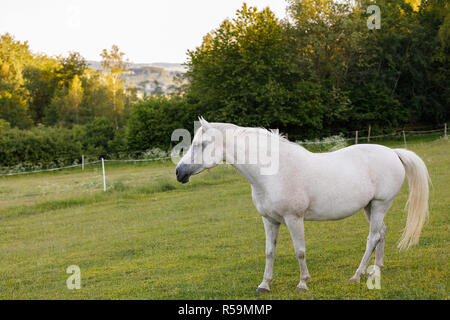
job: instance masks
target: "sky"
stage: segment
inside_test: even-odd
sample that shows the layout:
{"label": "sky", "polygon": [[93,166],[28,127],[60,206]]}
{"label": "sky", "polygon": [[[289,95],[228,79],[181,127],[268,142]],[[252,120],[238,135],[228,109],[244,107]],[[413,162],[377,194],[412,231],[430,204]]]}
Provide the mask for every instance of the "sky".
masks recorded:
{"label": "sky", "polygon": [[[32,51],[45,53],[49,55],[66,55],[70,51],[76,51],[89,60],[100,60],[99,52],[116,44],[132,63],[150,63],[159,62],[182,63],[186,61],[186,51],[194,49],[201,44],[203,36],[220,25],[224,19],[234,17],[236,11],[242,6],[243,0],[128,0],[122,1],[110,0],[1,0],[0,9],[0,34],[8,32],[18,40],[28,42]],[[286,0],[247,0],[246,3],[259,9],[269,6],[278,18],[284,18],[286,14]]]}

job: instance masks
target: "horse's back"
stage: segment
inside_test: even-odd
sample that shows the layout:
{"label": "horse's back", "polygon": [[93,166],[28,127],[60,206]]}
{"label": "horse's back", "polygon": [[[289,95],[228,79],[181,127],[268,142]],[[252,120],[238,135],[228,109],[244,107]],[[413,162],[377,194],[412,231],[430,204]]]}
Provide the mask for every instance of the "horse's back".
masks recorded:
{"label": "horse's back", "polygon": [[375,192],[374,197],[375,199],[386,200],[392,199],[397,193],[403,183],[405,176],[405,169],[400,159],[394,150],[385,146],[374,144],[362,144],[360,145],[354,145],[347,148],[350,150],[349,156],[353,153],[363,153],[367,157],[368,169],[370,176],[370,178],[375,186]]}
{"label": "horse's back", "polygon": [[303,176],[302,188],[306,188],[310,203],[308,215],[310,220],[341,219],[353,214],[363,208],[374,199],[388,200],[394,198],[403,183],[405,173],[401,161],[393,150],[384,146],[368,144],[360,144],[341,149],[336,152],[312,154],[308,168]]}

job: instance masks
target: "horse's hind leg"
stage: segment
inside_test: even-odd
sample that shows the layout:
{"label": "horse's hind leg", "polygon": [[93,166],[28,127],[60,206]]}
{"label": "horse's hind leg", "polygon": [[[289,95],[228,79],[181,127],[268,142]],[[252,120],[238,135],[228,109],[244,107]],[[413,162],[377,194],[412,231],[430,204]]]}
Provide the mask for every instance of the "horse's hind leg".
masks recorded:
{"label": "horse's hind leg", "polygon": [[[376,247],[375,265],[376,265],[380,268],[384,268],[384,249],[385,245],[386,227],[384,223],[383,223],[381,231],[381,237]],[[370,223],[371,207],[371,203],[369,203],[364,209],[365,214],[369,223]]]}
{"label": "horse's hind leg", "polygon": [[386,227],[384,223],[382,224],[382,228],[380,232],[381,233],[381,237],[378,244],[377,244],[376,248],[375,265],[379,267],[379,268],[383,268],[384,266],[384,249],[385,245]]}
{"label": "horse's hind leg", "polygon": [[294,246],[295,254],[299,262],[301,276],[300,281],[296,289],[298,291],[308,290],[306,282],[310,279],[310,276],[306,265],[305,252],[304,224],[303,217],[293,216],[285,216],[285,222],[290,232],[293,242]]}
{"label": "horse's hind leg", "polygon": [[[369,235],[367,239],[366,248],[364,255],[360,264],[354,275],[350,280],[351,281],[360,282],[360,277],[364,274],[371,256],[375,248],[380,248],[380,252],[378,254],[378,263],[382,262],[382,257],[384,254],[384,242],[379,242],[384,238],[386,229],[384,225],[383,221],[385,214],[392,204],[392,200],[386,201],[374,200],[371,202],[369,215],[370,217],[370,230]],[[367,216],[367,210],[365,210]]]}

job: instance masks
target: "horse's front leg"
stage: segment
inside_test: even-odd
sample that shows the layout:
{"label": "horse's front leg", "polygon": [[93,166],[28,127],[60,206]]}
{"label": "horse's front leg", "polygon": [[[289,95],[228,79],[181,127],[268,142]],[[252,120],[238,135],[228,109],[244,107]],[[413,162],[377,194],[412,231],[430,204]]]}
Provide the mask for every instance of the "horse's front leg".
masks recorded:
{"label": "horse's front leg", "polygon": [[285,222],[290,232],[293,242],[294,246],[295,254],[299,262],[300,270],[300,281],[296,289],[298,291],[309,290],[306,283],[310,278],[310,277],[306,263],[305,252],[304,222],[303,217],[299,217],[294,215],[290,215],[285,217]]}
{"label": "horse's front leg", "polygon": [[273,269],[274,259],[279,228],[280,224],[279,223],[275,223],[271,221],[264,217],[263,216],[263,221],[265,230],[266,238],[266,252],[265,250],[266,258],[265,270],[262,283],[258,287],[256,291],[259,293],[271,291],[269,285],[273,278]]}

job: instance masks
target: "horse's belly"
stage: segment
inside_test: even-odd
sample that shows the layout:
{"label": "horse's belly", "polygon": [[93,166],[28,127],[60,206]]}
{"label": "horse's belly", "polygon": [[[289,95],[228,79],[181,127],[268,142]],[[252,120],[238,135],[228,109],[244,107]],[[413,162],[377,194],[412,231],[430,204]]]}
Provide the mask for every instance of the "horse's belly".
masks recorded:
{"label": "horse's belly", "polygon": [[371,192],[367,192],[364,196],[360,192],[357,197],[348,196],[344,196],[331,199],[327,198],[321,199],[315,199],[309,203],[311,204],[306,211],[304,216],[305,220],[315,221],[334,220],[342,219],[350,216],[356,213],[367,205],[372,200],[373,196]]}
{"label": "horse's belly", "polygon": [[358,210],[347,211],[343,211],[335,212],[337,211],[327,213],[323,212],[318,212],[307,210],[307,211],[304,216],[305,221],[321,221],[334,220],[338,220],[346,218],[354,214],[360,210],[361,208],[356,209]]}

